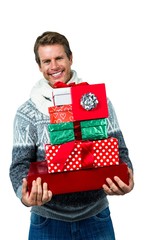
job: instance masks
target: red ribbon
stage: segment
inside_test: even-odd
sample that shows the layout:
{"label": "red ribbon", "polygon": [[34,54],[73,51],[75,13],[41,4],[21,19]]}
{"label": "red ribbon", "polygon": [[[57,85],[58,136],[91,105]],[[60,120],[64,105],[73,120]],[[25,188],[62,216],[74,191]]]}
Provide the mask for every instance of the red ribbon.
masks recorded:
{"label": "red ribbon", "polygon": [[74,128],[74,132],[75,140],[81,140],[82,138],[81,130],[80,121],[75,121],[73,122]]}
{"label": "red ribbon", "polygon": [[58,88],[71,87],[79,85],[88,85],[88,83],[87,82],[83,82],[76,84],[75,82],[67,84],[63,82],[59,81],[57,82],[55,82],[54,86],[53,84],[53,88]]}
{"label": "red ribbon", "polygon": [[[54,158],[54,163],[60,163],[60,170],[63,171],[65,163],[68,157],[74,149],[78,141],[72,141],[60,145],[59,151],[56,154]],[[93,143],[90,141],[81,141],[81,158],[82,160],[81,165],[82,163],[82,168],[92,168],[93,166],[94,157],[93,154]]]}
{"label": "red ribbon", "polygon": [[61,144],[59,150],[54,157],[54,163],[60,163],[60,170],[62,171],[64,168],[65,163],[72,150],[74,149],[75,143],[76,142],[72,141],[70,142],[66,142],[68,143]]}
{"label": "red ribbon", "polygon": [[89,141],[84,141],[84,143],[83,141],[81,145],[82,147],[81,155],[82,161],[82,168],[92,168],[93,166],[94,157],[93,154],[93,142]]}

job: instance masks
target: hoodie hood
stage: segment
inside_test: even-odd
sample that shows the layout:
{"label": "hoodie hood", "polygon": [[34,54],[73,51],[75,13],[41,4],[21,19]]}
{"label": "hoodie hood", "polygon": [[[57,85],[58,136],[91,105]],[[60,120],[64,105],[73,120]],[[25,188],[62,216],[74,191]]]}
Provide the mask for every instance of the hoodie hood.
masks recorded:
{"label": "hoodie hood", "polygon": [[[30,96],[31,99],[35,104],[38,110],[44,114],[48,116],[49,116],[48,109],[49,107],[53,106],[52,96],[52,92],[53,88],[49,85],[48,81],[44,78],[42,79],[40,79],[34,86],[31,91]],[[77,75],[76,71],[72,70],[72,77],[67,83],[67,84],[75,82],[77,84],[83,81],[81,79],[77,77]]]}

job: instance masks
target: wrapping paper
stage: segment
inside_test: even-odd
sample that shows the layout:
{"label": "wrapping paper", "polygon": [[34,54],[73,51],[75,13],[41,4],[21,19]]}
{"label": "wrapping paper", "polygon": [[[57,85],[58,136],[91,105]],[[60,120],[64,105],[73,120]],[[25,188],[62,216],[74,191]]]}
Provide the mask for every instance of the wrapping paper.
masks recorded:
{"label": "wrapping paper", "polygon": [[72,106],[70,103],[69,105],[55,106],[49,107],[48,109],[50,117],[50,123],[54,123],[69,122],[73,122],[73,117]]}
{"label": "wrapping paper", "polygon": [[71,171],[78,170],[82,168],[94,168],[114,165],[118,165],[119,164],[119,160],[118,141],[116,138],[108,138],[108,139],[92,141],[74,141],[67,143],[59,145],[55,145],[47,144],[45,146],[46,159],[48,164],[48,172],[51,173],[67,171]]}
{"label": "wrapping paper", "polygon": [[63,122],[54,124],[52,123],[48,125],[48,127],[50,139],[51,144],[63,144],[63,143],[75,140],[91,140],[104,139],[108,137],[107,132],[107,120],[105,119],[97,119],[95,120],[80,121],[70,122]]}
{"label": "wrapping paper", "polygon": [[[86,86],[81,85],[76,87],[71,87],[72,106],[74,119],[77,121],[86,120],[90,120],[100,118],[107,118],[109,114],[108,113],[107,97],[106,93],[105,84],[101,83],[103,84],[99,84],[85,85]],[[97,103],[95,104],[91,97],[87,98],[87,96],[85,101],[82,101],[82,98],[87,95],[88,94],[94,95],[94,96],[93,100],[95,98],[97,99]],[[85,106],[90,106],[96,106],[89,110],[85,110]]]}
{"label": "wrapping paper", "polygon": [[48,128],[50,139],[51,144],[61,144],[66,142],[73,141],[75,138],[74,131],[74,127],[73,122],[63,122],[65,123],[50,124],[49,123]]}
{"label": "wrapping paper", "polygon": [[79,84],[68,87],[53,88],[53,104],[54,106],[58,106],[72,104],[73,114],[74,121],[89,120],[100,118],[107,118],[109,114],[108,112],[107,97],[106,92],[105,85],[106,84],[103,83],[99,84]]}
{"label": "wrapping paper", "polygon": [[54,106],[67,105],[72,103],[71,94],[71,88],[69,87],[64,87],[62,88],[53,88],[52,94],[53,98],[53,104]]}
{"label": "wrapping paper", "polygon": [[48,173],[48,169],[46,160],[41,162],[33,162],[31,163],[27,178],[28,184],[28,188],[29,192],[31,191],[32,183],[32,181],[37,179],[37,177],[41,177],[42,181],[42,182],[46,182],[48,185],[48,189],[52,191],[53,194],[61,194],[77,192],[83,191],[94,190],[102,189],[102,185],[106,183],[106,178],[111,178],[114,182],[114,176],[117,176],[128,185],[129,183],[129,177],[127,165],[124,163],[120,163],[119,165],[115,165],[107,167],[90,169],[82,169],[78,171],[72,171],[52,174]]}
{"label": "wrapping paper", "polygon": [[104,139],[108,137],[107,132],[107,123],[108,123],[106,118],[101,118],[103,119],[99,119],[91,120],[81,121],[80,124],[82,139],[85,140],[93,140]]}

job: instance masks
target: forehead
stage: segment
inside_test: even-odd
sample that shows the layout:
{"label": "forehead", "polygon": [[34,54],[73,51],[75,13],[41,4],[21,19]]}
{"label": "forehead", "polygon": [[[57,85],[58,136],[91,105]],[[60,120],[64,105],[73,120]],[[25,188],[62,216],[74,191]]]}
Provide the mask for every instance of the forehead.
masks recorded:
{"label": "forehead", "polygon": [[48,58],[60,56],[65,54],[64,47],[62,45],[58,44],[53,44],[55,45],[51,45],[39,46],[38,51],[39,56],[41,59],[46,58]]}

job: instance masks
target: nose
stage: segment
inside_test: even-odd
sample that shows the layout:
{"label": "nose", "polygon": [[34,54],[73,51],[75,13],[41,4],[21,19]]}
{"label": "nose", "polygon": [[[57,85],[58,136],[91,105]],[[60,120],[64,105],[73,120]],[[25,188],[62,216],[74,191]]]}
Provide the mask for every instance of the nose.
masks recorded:
{"label": "nose", "polygon": [[58,65],[57,61],[53,59],[50,64],[51,69],[55,69],[59,66]]}

